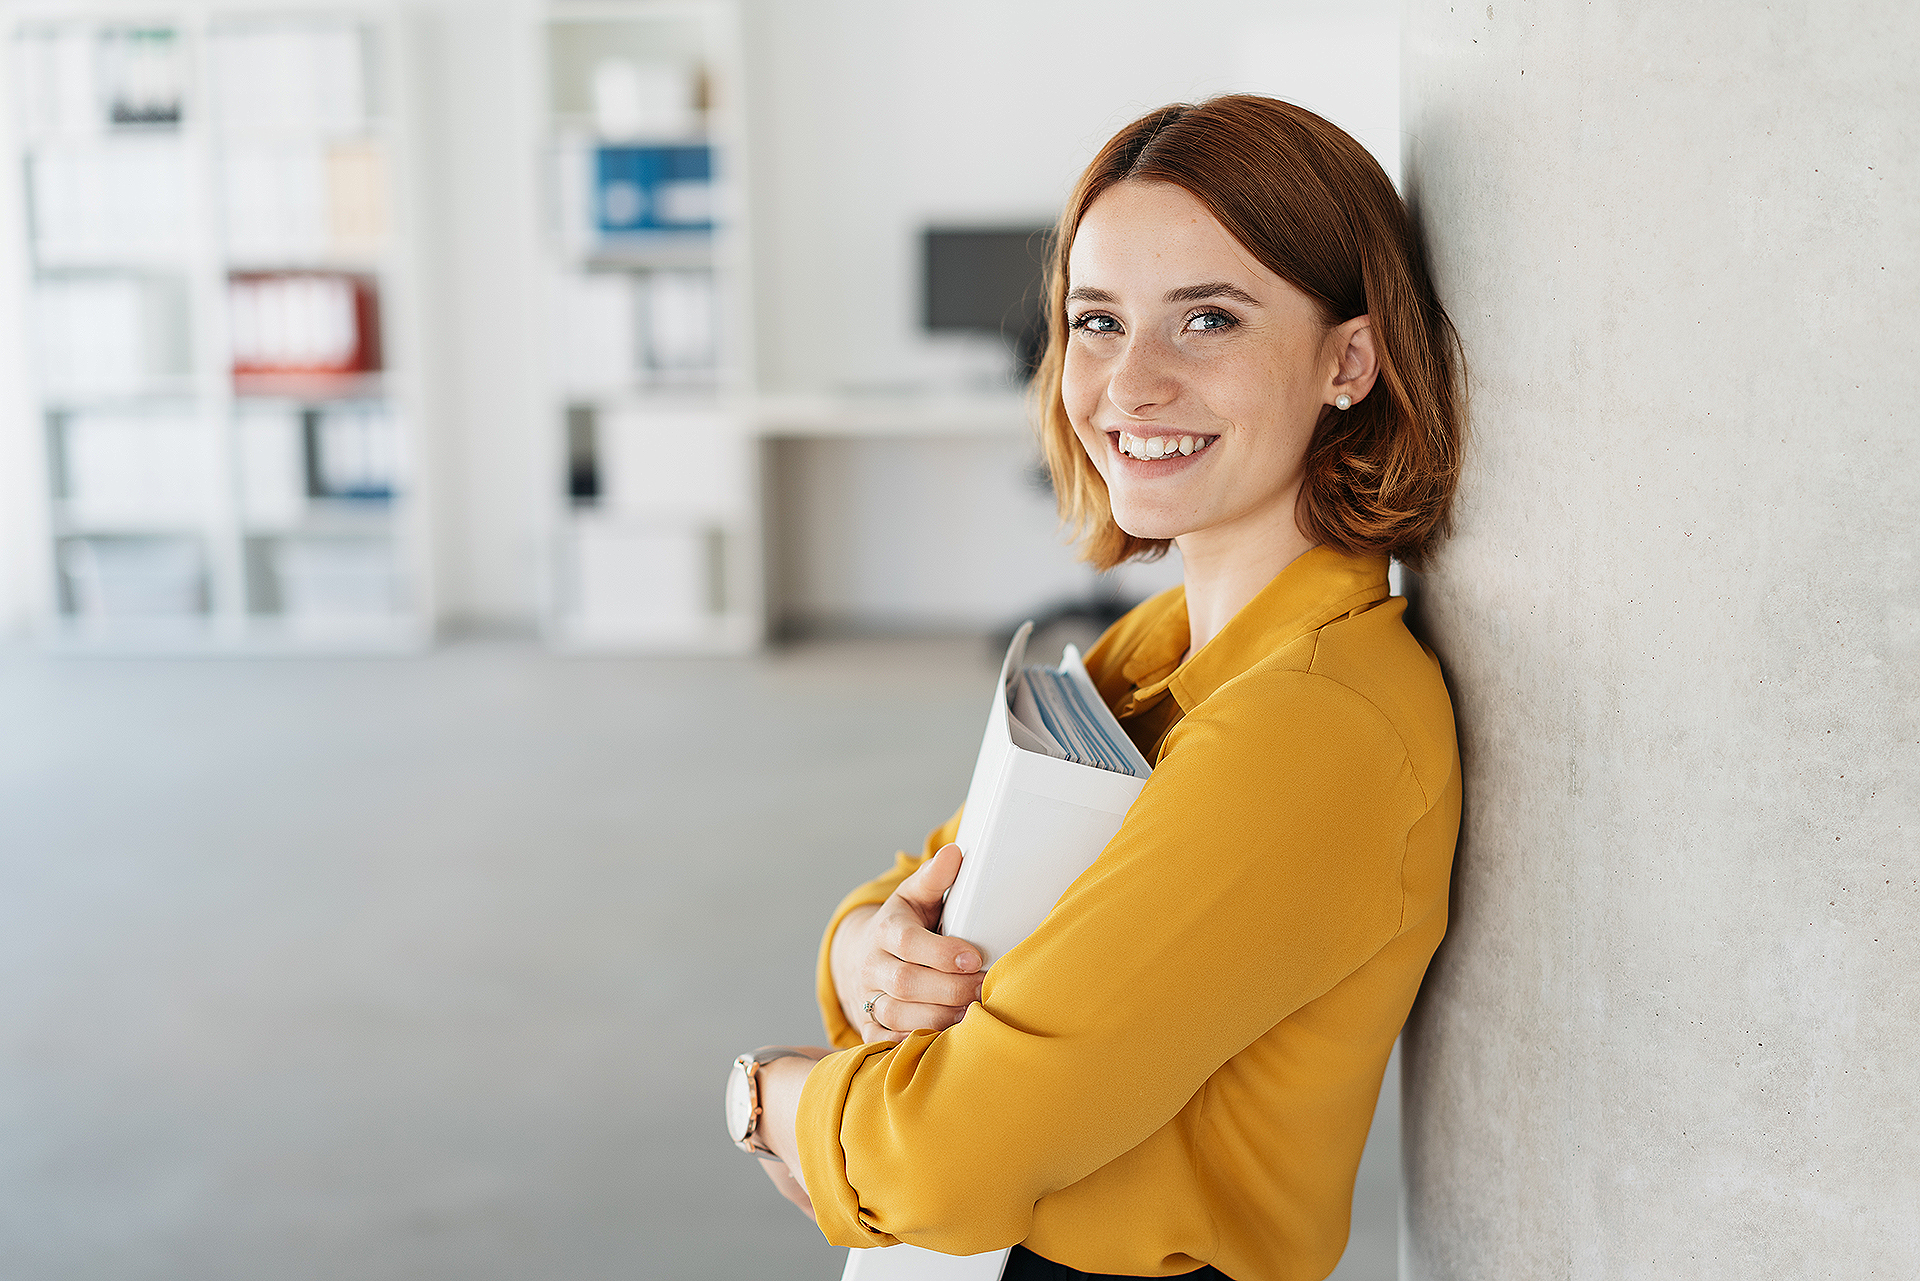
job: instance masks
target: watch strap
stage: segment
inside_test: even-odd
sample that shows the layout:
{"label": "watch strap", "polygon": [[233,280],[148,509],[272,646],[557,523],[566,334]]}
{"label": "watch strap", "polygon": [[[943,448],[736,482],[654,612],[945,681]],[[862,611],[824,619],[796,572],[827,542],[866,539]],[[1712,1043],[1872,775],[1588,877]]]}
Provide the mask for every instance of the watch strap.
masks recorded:
{"label": "watch strap", "polygon": [[759,1159],[781,1160],[777,1154],[759,1138],[759,1122],[765,1111],[760,1103],[757,1069],[761,1066],[788,1057],[812,1057],[801,1051],[790,1047],[772,1046],[761,1048],[739,1056],[735,1064],[747,1073],[751,1089],[752,1114],[746,1134],[735,1142],[741,1150]]}

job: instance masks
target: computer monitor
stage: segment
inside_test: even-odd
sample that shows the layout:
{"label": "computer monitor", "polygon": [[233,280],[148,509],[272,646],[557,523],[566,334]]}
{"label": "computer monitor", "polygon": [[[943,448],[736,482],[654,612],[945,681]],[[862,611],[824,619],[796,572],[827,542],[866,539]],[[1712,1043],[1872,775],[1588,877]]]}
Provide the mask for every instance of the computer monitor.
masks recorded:
{"label": "computer monitor", "polygon": [[929,227],[923,235],[924,323],[930,332],[970,332],[996,334],[1006,339],[1016,356],[1023,379],[1036,369],[1046,344],[1044,273],[1052,227],[1031,225],[998,227]]}

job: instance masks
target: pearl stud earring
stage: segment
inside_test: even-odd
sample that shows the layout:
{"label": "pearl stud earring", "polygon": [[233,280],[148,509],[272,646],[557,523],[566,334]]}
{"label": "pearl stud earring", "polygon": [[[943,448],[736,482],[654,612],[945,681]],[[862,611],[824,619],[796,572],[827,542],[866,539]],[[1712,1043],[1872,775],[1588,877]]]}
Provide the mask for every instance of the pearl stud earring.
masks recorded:
{"label": "pearl stud earring", "polygon": [[1343,411],[1351,407],[1352,399],[1350,395],[1343,393],[1336,397],[1334,404],[1339,409]]}

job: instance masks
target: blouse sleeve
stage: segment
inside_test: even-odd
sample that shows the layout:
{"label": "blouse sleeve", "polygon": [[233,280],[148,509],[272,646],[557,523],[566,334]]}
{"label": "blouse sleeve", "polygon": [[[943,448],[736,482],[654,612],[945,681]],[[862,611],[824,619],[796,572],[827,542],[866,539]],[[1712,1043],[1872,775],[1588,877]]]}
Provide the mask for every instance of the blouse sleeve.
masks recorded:
{"label": "blouse sleeve", "polygon": [[923,862],[953,840],[958,830],[961,814],[957,811],[947,822],[929,833],[920,857],[896,852],[894,865],[889,871],[851,891],[836,907],[823,934],[816,966],[816,994],[829,1043],[840,1050],[861,1045],[860,1035],[845,1018],[831,971],[831,950],[835,933],[846,916],[857,907],[882,904]]}
{"label": "blouse sleeve", "polygon": [[1285,670],[1251,674],[1189,714],[1168,736],[1158,765],[1113,841],[1061,899],[1037,931],[989,969],[981,997],[960,1023],[942,1032],[843,1050],[823,1060],[806,1081],[798,1121],[801,1164],[819,1225],[834,1244],[860,1247],[905,1240],[950,1253],[973,1253],[1014,1244],[1029,1236],[1035,1203],[1132,1150],[1169,1121],[1228,1059],[1363,965],[1401,930],[1402,875],[1409,830],[1429,806],[1397,731],[1367,699],[1325,676]]}

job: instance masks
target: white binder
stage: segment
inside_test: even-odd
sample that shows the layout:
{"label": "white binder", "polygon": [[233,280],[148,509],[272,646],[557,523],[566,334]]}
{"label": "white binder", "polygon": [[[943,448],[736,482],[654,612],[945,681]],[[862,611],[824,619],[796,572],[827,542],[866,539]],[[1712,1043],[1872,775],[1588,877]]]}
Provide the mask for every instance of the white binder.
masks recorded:
{"label": "white binder", "polygon": [[[1009,691],[1019,685],[1031,622],[1018,630],[1003,664],[956,840],[965,858],[944,908],[941,932],[979,944],[988,967],[1034,930],[1074,880],[1091,865],[1118,830],[1151,769],[1103,704],[1075,648],[1067,645],[1060,668],[1083,692],[1134,772],[1125,774],[1048,755],[1038,736],[1015,716]],[[906,1244],[852,1250],[841,1281],[999,1281],[1010,1251],[1002,1249],[971,1256],[952,1256]]]}

